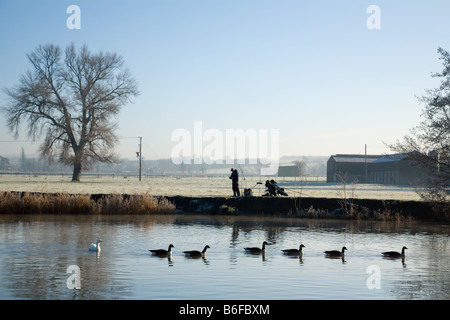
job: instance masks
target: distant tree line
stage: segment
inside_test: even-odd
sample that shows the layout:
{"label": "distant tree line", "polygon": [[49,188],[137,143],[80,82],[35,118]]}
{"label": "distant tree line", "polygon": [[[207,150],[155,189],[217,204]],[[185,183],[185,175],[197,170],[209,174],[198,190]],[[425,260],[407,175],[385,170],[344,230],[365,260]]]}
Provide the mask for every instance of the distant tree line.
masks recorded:
{"label": "distant tree line", "polygon": [[[260,171],[261,165],[238,164],[183,164],[177,165],[170,159],[158,159],[156,160],[143,160],[142,165],[142,173],[145,175],[225,175],[229,174],[230,167],[236,167],[242,176],[258,176]],[[45,158],[37,158],[27,156],[23,147],[20,156],[9,159],[4,157],[0,157],[0,171],[5,172],[30,173],[61,173],[70,174],[72,170],[72,166],[57,162],[50,162]],[[137,175],[139,171],[139,161],[131,159],[122,159],[112,164],[97,163],[89,170],[85,170],[84,174],[96,174]],[[326,157],[313,158],[298,160],[286,160],[292,164],[301,166],[301,176],[324,176],[326,173]]]}

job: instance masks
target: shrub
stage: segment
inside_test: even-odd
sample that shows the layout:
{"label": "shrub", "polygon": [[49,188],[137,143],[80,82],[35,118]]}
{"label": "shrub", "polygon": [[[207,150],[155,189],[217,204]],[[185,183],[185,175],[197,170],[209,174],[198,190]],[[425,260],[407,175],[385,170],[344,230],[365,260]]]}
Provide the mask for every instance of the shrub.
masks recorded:
{"label": "shrub", "polygon": [[58,194],[24,193],[5,192],[0,195],[0,214],[166,214],[173,213],[176,206],[165,198],[158,199],[147,194],[141,195],[105,195],[96,201],[88,195]]}

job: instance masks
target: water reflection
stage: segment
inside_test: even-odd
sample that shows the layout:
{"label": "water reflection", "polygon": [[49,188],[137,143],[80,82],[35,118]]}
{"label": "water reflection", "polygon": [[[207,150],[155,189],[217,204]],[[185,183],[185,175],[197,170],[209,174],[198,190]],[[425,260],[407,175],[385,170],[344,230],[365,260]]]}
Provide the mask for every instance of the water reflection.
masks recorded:
{"label": "water reflection", "polygon": [[172,255],[170,254],[162,255],[158,255],[157,254],[153,255],[155,258],[164,259],[164,260],[167,259],[168,263],[169,268],[170,267],[173,266]]}
{"label": "water reflection", "polygon": [[303,261],[303,255],[287,255],[286,253],[286,259],[296,260],[300,261],[299,262],[301,266],[304,262]]}
{"label": "water reflection", "polygon": [[327,259],[336,260],[341,260],[343,264],[346,262],[344,254],[343,256],[333,256],[325,255],[326,260]]}
{"label": "water reflection", "polygon": [[255,257],[261,257],[262,261],[266,261],[266,252],[264,251],[259,252],[255,252],[245,251],[245,255],[252,257],[252,256]]}
{"label": "water reflection", "polygon": [[208,259],[206,257],[202,256],[185,256],[185,259],[192,260],[202,260],[204,264],[208,265],[209,263]]}
{"label": "water reflection", "polygon": [[[175,215],[165,216],[0,216],[0,290],[0,299],[125,299],[129,298],[146,299],[182,298],[189,299],[294,299],[309,298],[328,299],[343,298],[448,299],[450,283],[448,241],[449,229],[438,225],[421,223],[401,224],[388,222],[352,221],[335,221],[300,219],[253,217]],[[367,278],[366,267],[377,264],[381,271],[383,287],[379,290],[367,290],[365,285]],[[67,267],[76,264],[81,270],[81,290],[70,290],[66,287]],[[409,249],[408,256],[399,259],[383,258],[381,254],[383,248],[401,248],[405,243]],[[324,253],[331,245],[345,244],[348,249],[345,256],[324,258]],[[182,253],[188,249],[200,247],[206,243],[212,244],[207,256],[187,257]],[[292,256],[283,254],[282,248],[297,247],[302,242],[307,249],[302,255]],[[176,246],[172,254],[160,256],[149,253],[150,248],[167,248],[168,242]],[[261,244],[264,238],[268,241],[265,249],[257,254],[246,253],[244,248],[251,244]],[[88,252],[89,243],[102,237],[102,252]],[[204,286],[199,286],[196,281],[205,277]],[[343,262],[336,264],[332,261],[339,259]],[[285,279],[295,279],[294,283]]]}
{"label": "water reflection", "polygon": [[383,258],[384,260],[401,261],[402,266],[405,268],[406,268],[405,258],[404,256],[402,257],[388,257],[384,256]]}

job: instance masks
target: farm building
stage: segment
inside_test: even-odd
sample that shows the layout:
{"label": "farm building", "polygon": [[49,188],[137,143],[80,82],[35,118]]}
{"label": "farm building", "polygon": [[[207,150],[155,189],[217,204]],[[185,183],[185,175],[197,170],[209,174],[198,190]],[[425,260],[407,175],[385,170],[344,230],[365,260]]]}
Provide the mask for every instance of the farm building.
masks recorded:
{"label": "farm building", "polygon": [[378,155],[362,155],[338,154],[330,157],[327,163],[327,182],[341,182],[342,176],[348,182],[354,182],[384,184],[409,185],[418,183],[424,178],[428,175],[425,169],[415,164],[411,159],[410,155],[406,154]]}
{"label": "farm building", "polygon": [[381,157],[381,155],[366,155],[344,154],[339,154],[335,155],[332,155],[327,162],[327,182],[341,182],[343,177],[347,182],[366,182],[369,176],[368,167],[369,164],[374,161]]}
{"label": "farm building", "polygon": [[300,175],[300,171],[299,166],[295,165],[287,165],[283,166],[279,166],[278,171],[278,176],[281,177],[299,177]]}
{"label": "farm building", "polygon": [[11,171],[12,166],[10,164],[9,159],[4,157],[0,156],[0,170],[3,171]]}
{"label": "farm building", "polygon": [[394,154],[383,156],[371,163],[369,167],[370,173],[370,182],[380,184],[391,184],[404,185],[417,184],[427,176],[426,170],[413,162],[411,159],[409,154]]}

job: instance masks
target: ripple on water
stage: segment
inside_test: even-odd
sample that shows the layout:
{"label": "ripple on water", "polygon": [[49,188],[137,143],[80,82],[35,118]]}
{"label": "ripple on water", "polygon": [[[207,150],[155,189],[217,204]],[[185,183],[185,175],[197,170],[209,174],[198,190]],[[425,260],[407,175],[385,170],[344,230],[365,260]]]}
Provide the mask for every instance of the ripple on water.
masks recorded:
{"label": "ripple on water", "polygon": [[[266,218],[173,216],[167,217],[79,217],[62,217],[35,220],[29,216],[25,222],[19,222],[17,217],[0,217],[0,268],[4,271],[0,275],[0,298],[5,299],[238,299],[448,299],[450,253],[448,249],[448,230],[416,224],[402,227],[384,223],[364,223]],[[67,288],[67,267],[73,264],[80,266],[82,290],[74,291]],[[400,250],[403,245],[408,245],[406,261],[381,258],[381,251]],[[368,289],[367,281],[372,274],[367,272],[369,266],[376,266],[380,272],[380,289]],[[147,250],[154,248],[166,248],[172,242],[175,246],[171,259],[152,256]],[[323,250],[340,249],[344,244],[348,249],[345,259],[327,259]],[[201,250],[206,244],[210,245],[205,259],[185,258],[183,250]],[[244,246],[260,246],[265,239],[269,242],[264,256],[244,253]],[[303,258],[284,256],[282,249],[298,247],[301,242],[305,245]],[[99,237],[103,239],[100,255],[87,251],[88,245]]]}

